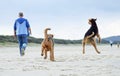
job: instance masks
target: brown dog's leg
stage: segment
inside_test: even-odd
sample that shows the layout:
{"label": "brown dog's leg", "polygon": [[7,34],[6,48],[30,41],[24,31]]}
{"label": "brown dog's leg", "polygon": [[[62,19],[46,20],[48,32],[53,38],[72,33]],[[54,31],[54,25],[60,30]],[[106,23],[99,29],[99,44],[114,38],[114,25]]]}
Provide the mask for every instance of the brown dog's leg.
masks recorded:
{"label": "brown dog's leg", "polygon": [[41,56],[45,55],[43,54],[44,52],[44,48],[42,46],[41,52]]}
{"label": "brown dog's leg", "polygon": [[85,54],[85,38],[82,43],[83,47],[83,54]]}
{"label": "brown dog's leg", "polygon": [[47,50],[45,48],[45,55],[44,59],[47,59]]}
{"label": "brown dog's leg", "polygon": [[50,60],[53,61],[54,61],[54,51],[53,47],[50,51]]}
{"label": "brown dog's leg", "polygon": [[98,54],[100,54],[100,53],[97,48],[96,45],[95,41],[94,40],[90,42],[93,46]]}

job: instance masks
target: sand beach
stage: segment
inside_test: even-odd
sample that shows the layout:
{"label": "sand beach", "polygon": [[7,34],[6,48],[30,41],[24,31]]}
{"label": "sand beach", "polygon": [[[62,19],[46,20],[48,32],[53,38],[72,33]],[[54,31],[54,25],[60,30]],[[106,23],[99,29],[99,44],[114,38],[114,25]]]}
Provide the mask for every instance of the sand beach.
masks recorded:
{"label": "sand beach", "polygon": [[115,45],[112,46],[114,47],[110,47],[110,45],[98,45],[98,48],[101,52],[101,54],[97,54],[92,46],[88,45],[86,47],[86,54],[83,55],[82,52],[82,46],[80,45],[55,45],[55,62],[51,62],[49,59],[49,55],[48,54],[48,59],[44,60],[42,56],[41,58],[40,52],[41,53],[40,49],[41,49],[40,45],[28,45],[27,50],[26,48],[25,56],[21,57],[19,54],[19,51],[18,46],[0,46],[0,76],[119,76],[120,74],[120,48],[116,48],[118,47]]}

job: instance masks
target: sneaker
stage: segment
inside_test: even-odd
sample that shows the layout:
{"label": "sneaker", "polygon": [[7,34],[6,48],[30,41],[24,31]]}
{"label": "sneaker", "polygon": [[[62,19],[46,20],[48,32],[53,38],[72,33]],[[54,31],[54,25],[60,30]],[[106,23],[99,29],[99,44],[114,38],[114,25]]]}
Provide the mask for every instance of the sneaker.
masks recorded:
{"label": "sneaker", "polygon": [[25,44],[27,43],[23,43],[23,45],[21,49],[21,55],[22,57],[25,53],[25,49],[27,45]]}
{"label": "sneaker", "polygon": [[27,46],[25,42],[22,47],[25,48],[27,48],[25,47]]}

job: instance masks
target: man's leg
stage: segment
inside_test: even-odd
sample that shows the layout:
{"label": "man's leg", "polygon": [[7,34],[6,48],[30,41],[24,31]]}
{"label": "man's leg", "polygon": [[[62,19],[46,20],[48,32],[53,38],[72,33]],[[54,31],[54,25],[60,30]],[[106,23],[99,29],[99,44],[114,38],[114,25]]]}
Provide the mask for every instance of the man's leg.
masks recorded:
{"label": "man's leg", "polygon": [[22,37],[18,35],[17,37],[19,45],[20,54],[22,57],[22,50],[21,52],[22,44]]}
{"label": "man's leg", "polygon": [[24,35],[22,37],[22,46],[21,51],[22,49],[22,53],[24,56],[24,52],[27,46],[27,37],[28,36]]}

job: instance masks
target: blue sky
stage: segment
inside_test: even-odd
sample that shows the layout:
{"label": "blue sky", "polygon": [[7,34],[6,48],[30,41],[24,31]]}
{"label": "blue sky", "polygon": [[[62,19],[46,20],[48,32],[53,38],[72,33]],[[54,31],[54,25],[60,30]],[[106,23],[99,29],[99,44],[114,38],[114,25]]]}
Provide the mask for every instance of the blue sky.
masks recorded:
{"label": "blue sky", "polygon": [[85,32],[89,29],[90,25],[88,25],[88,19],[91,18],[97,18],[97,22],[99,30],[99,32],[102,38],[115,35],[120,35],[120,0],[2,0],[0,3],[0,10],[1,8],[0,17],[0,35],[13,35],[13,25],[16,18],[17,20],[18,16],[18,12],[24,12],[24,17],[27,18],[31,26],[32,30],[32,36],[39,38],[44,38],[43,31],[46,27],[50,27],[51,29],[52,30],[47,33],[53,33],[55,38],[62,39],[82,39],[84,36]]}

